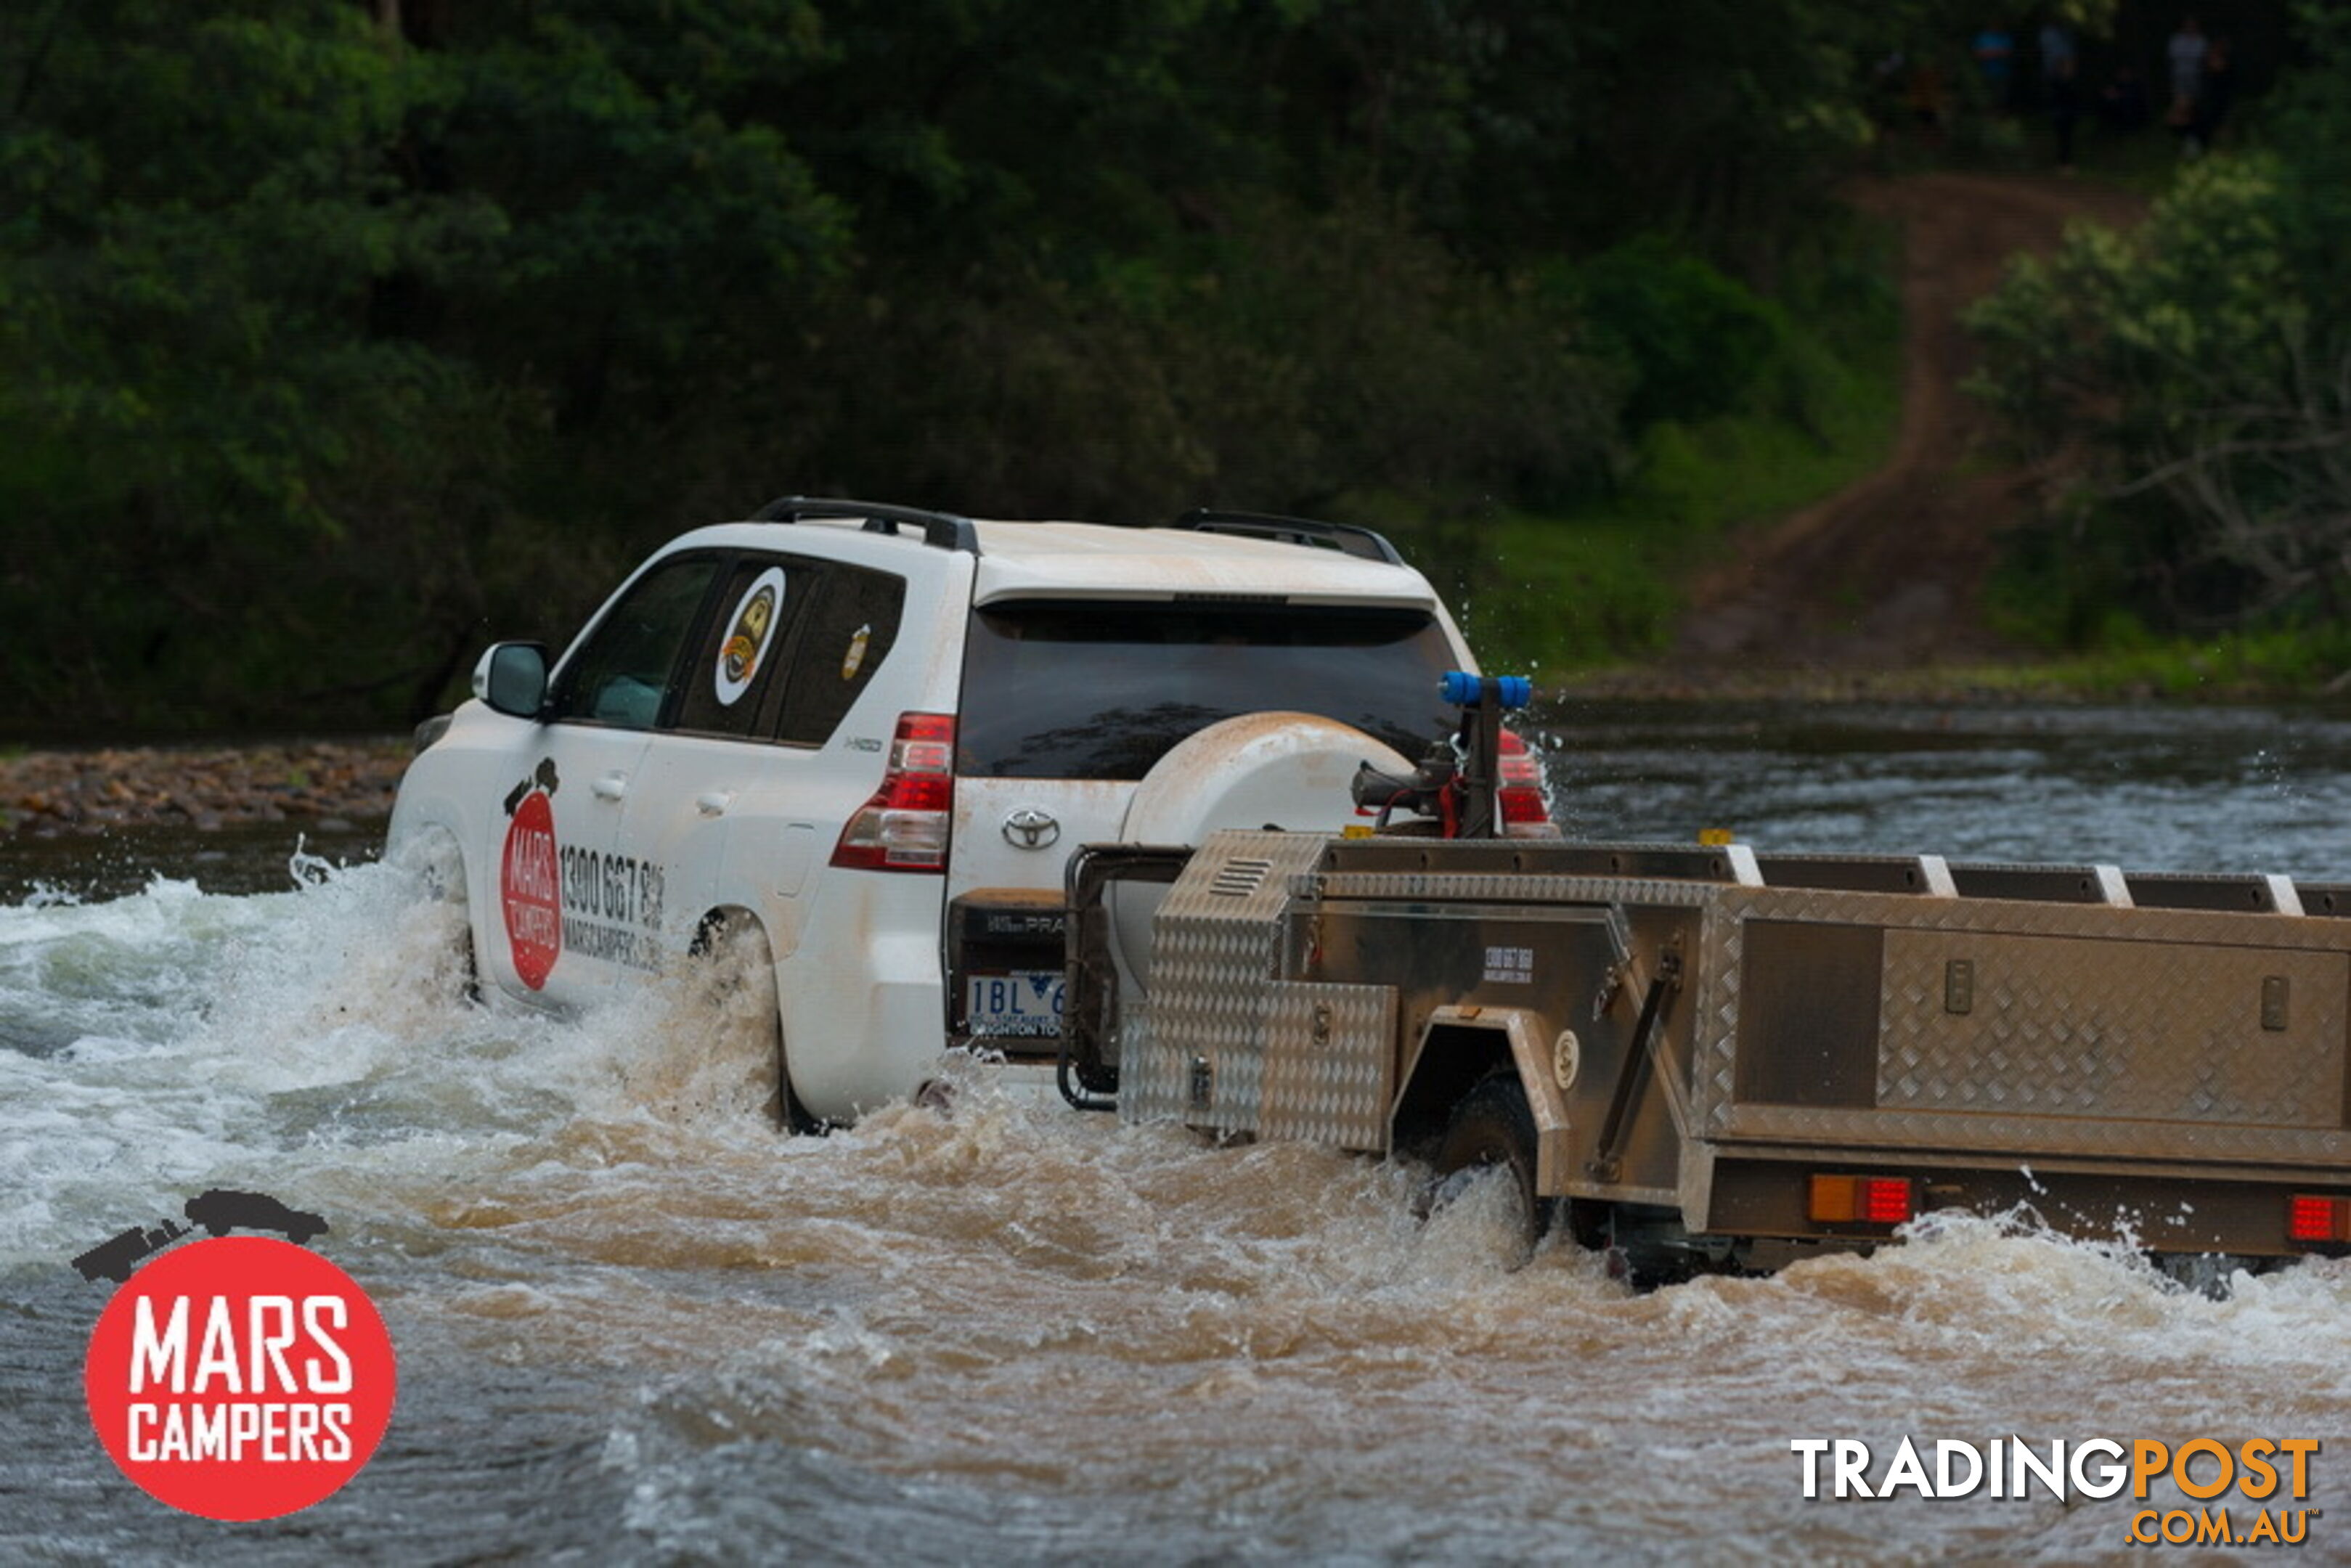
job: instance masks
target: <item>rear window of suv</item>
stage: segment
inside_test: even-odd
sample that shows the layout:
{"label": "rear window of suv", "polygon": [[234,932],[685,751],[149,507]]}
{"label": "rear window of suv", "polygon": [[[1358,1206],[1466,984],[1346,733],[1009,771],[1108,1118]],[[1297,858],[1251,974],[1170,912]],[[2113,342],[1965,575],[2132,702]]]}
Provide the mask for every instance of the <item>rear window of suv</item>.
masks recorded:
{"label": "rear window of suv", "polygon": [[1023,601],[976,610],[967,646],[958,737],[958,772],[977,777],[1137,780],[1175,745],[1205,727],[1236,715],[1270,710],[1302,710],[1353,726],[1415,758],[1450,726],[1437,694],[1440,676],[1457,662],[1441,628],[1428,612],[1406,608],[1210,604],[1175,602]]}

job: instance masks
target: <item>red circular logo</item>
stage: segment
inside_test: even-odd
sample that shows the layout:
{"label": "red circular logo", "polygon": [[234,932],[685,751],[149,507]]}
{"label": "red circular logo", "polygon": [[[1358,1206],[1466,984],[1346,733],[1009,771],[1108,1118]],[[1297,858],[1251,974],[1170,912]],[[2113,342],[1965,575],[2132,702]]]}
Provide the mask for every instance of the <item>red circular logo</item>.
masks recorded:
{"label": "red circular logo", "polygon": [[396,1362],[383,1321],[363,1291],[332,1262],[289,1241],[237,1236],[191,1243],[155,1257],[116,1291],[93,1331],[85,1372],[86,1399],[100,1440],[123,1474],[157,1500],[184,1511],[221,1521],[274,1519],[312,1505],[337,1491],[366,1464],[386,1430],[395,1398]]}
{"label": "red circular logo", "polygon": [[519,978],[533,991],[542,988],[560,954],[562,924],[559,904],[559,858],[549,800],[544,790],[533,789],[517,805],[504,844],[501,866],[502,906],[513,964]]}

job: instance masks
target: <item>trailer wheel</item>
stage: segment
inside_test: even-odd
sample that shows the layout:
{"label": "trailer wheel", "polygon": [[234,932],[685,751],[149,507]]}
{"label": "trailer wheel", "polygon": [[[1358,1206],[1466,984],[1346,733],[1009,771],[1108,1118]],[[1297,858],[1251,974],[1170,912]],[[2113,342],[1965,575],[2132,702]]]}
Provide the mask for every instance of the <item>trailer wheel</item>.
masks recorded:
{"label": "trailer wheel", "polygon": [[1517,1245],[1511,1267],[1525,1263],[1549,1219],[1548,1208],[1536,1194],[1536,1129],[1525,1092],[1514,1072],[1505,1070],[1482,1078],[1451,1111],[1435,1161],[1436,1182],[1429,1207],[1442,1207],[1461,1187],[1461,1177],[1500,1165],[1509,1168],[1517,1197]]}

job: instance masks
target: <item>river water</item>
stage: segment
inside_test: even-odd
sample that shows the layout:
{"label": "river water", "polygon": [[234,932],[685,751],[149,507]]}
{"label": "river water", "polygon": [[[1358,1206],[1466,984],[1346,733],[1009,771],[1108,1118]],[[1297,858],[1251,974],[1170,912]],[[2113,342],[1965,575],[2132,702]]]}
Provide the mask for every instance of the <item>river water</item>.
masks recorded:
{"label": "river water", "polygon": [[[251,839],[120,839],[67,853],[0,844],[0,1548],[9,1562],[548,1559],[578,1562],[1860,1562],[2127,1560],[2128,1500],[1803,1499],[1792,1437],[1916,1441],[2334,1437],[2351,1429],[2351,1266],[2311,1260],[2213,1296],[2179,1289],[2133,1257],[1983,1219],[1936,1220],[1903,1249],[1636,1294],[1559,1241],[1510,1272],[1495,1207],[1473,1199],[1416,1222],[1412,1171],[1300,1147],[1227,1147],[997,1095],[977,1076],[952,1112],[895,1108],[827,1139],[782,1139],[760,1117],[744,1029],[725,997],[679,983],[563,1021],[459,1001],[446,919],[359,841],[302,848],[289,828]],[[1546,718],[1561,817],[1581,835],[1682,840],[1719,825],[1764,850],[1909,852],[2351,879],[2351,723],[2319,714],[2239,710],[1821,710],[1585,706]],[[95,1441],[80,1400],[81,1352],[107,1293],[66,1267],[75,1253],[211,1186],[259,1188],[331,1218],[319,1248],[372,1293],[402,1357],[399,1409],[376,1460],[336,1497],[287,1521],[229,1527],[172,1513],[120,1479]],[[2351,1478],[2332,1448],[2313,1462],[2309,1554],[2351,1558]]]}

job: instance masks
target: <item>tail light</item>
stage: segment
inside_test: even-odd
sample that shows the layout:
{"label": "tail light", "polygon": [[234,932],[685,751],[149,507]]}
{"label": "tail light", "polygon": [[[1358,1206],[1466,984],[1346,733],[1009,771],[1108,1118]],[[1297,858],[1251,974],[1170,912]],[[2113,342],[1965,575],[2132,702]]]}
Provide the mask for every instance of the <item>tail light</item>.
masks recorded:
{"label": "tail light", "polygon": [[1559,838],[1559,828],[1552,822],[1543,793],[1540,762],[1523,739],[1510,729],[1500,729],[1498,739],[1499,803],[1505,836],[1514,838]]}
{"label": "tail light", "polygon": [[2288,1199],[2288,1238],[2294,1242],[2323,1244],[2351,1242],[2351,1198],[2314,1195],[2295,1194]]}
{"label": "tail light", "polygon": [[946,870],[953,807],[955,722],[950,715],[906,712],[899,718],[882,784],[845,826],[831,862],[836,867],[938,873]]}
{"label": "tail light", "polygon": [[1876,1225],[1896,1225],[1908,1221],[1914,1214],[1913,1187],[1909,1179],[1897,1177],[1815,1175],[1811,1178],[1809,1216],[1816,1223],[1862,1223]]}

